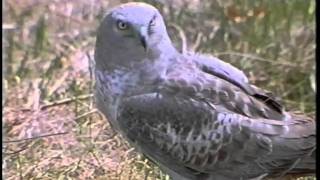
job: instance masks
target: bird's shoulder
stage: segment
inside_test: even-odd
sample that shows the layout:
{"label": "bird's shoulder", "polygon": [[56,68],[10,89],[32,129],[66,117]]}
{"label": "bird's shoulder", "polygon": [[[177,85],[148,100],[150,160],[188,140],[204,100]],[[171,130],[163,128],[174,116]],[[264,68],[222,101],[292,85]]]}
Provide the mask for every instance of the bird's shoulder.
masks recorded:
{"label": "bird's shoulder", "polygon": [[[286,118],[286,114],[282,105],[272,94],[262,89],[252,85],[248,82],[246,76],[241,71],[227,63],[225,63],[217,59],[204,58],[204,56],[186,55],[181,55],[176,57],[176,59],[168,69],[164,80],[159,91],[172,96],[177,96],[182,95],[186,98],[199,98],[208,101],[216,107],[228,110],[235,113],[239,113],[246,116],[256,118],[264,118],[277,119],[281,120]],[[240,76],[234,76],[238,74]]]}
{"label": "bird's shoulder", "polygon": [[227,81],[240,88],[249,95],[250,95],[260,100],[265,102],[265,104],[273,108],[274,110],[281,111],[284,109],[280,98],[271,92],[253,85],[249,82],[248,78],[245,73],[236,67],[211,55],[205,54],[189,53],[188,55],[197,65],[200,69],[206,73],[219,77]]}

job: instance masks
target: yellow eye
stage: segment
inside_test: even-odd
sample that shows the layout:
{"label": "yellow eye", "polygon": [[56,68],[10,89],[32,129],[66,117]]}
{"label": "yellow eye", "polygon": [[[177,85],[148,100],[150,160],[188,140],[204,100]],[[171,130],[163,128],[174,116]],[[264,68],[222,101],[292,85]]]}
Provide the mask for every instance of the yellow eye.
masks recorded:
{"label": "yellow eye", "polygon": [[119,30],[126,30],[128,28],[128,24],[127,23],[120,20],[117,22],[117,26]]}

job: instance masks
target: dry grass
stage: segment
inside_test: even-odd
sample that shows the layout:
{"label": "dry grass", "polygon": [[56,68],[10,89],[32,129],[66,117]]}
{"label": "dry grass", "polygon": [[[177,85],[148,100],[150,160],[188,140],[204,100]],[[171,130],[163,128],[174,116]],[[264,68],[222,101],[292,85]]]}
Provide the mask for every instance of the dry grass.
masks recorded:
{"label": "dry grass", "polygon": [[[95,108],[92,95],[93,80],[89,70],[95,39],[95,31],[105,11],[111,7],[123,1],[118,0],[110,1],[90,0],[68,1],[6,0],[4,4],[3,40],[4,50],[4,87],[3,132],[4,136],[3,149],[3,169],[5,179],[165,179],[170,179],[150,162],[136,154],[111,128]],[[148,1],[157,6],[162,12],[169,25],[168,29],[177,47],[213,54],[231,63],[244,70],[254,84],[273,91],[282,98],[289,109],[302,111],[314,117],[315,110],[314,74],[315,64],[314,56],[315,44],[315,5],[313,0],[301,1],[297,0],[285,1],[253,0],[235,1],[215,1],[179,0],[175,1],[163,0],[159,3]]]}

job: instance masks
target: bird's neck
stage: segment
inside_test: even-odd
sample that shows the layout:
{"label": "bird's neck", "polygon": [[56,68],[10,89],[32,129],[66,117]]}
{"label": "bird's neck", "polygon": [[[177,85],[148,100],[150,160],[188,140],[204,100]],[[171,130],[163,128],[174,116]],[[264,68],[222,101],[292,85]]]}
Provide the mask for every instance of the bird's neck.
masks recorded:
{"label": "bird's neck", "polygon": [[151,93],[155,91],[155,89],[166,75],[166,71],[171,63],[172,56],[168,56],[169,54],[160,53],[161,55],[155,59],[150,59],[146,58],[138,63],[134,64],[130,67],[124,67],[111,70],[107,70],[103,71],[99,70],[96,71],[96,77],[101,79],[99,81],[109,85],[103,87],[108,87],[107,91],[111,96],[120,98],[125,97],[143,94],[146,93]]}
{"label": "bird's neck", "polygon": [[124,97],[142,94],[147,93],[154,91],[154,88],[158,86],[160,81],[164,78],[166,71],[172,62],[171,61],[176,57],[178,53],[172,44],[169,38],[165,38],[157,46],[150,49],[146,52],[146,56],[141,59],[130,60],[130,62],[125,65],[121,64],[113,66],[104,66],[104,70],[98,70],[100,75],[104,79],[105,83],[109,85],[109,94],[115,97]]}

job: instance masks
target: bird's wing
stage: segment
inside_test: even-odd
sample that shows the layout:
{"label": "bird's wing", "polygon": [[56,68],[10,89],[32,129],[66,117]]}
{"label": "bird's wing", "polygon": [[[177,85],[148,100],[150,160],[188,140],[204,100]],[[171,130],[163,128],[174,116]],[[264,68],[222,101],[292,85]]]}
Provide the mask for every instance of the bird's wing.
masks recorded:
{"label": "bird's wing", "polygon": [[[280,120],[288,118],[282,107],[273,106],[277,103],[270,96],[264,95],[258,93],[252,94],[242,88],[242,87],[246,86],[246,88],[253,92],[261,90],[247,83],[241,86],[230,79],[232,77],[226,77],[212,72],[208,73],[196,63],[188,57],[184,56],[178,57],[176,63],[172,63],[169,69],[167,70],[165,78],[159,86],[159,92],[173,96],[184,96],[188,98],[192,97],[193,98],[200,99],[209,103],[215,108],[233,113],[240,114],[252,118],[262,118]],[[219,72],[218,70],[214,72]]]}
{"label": "bird's wing", "polygon": [[300,118],[296,118],[289,121],[270,120],[261,118],[253,119],[227,110],[222,108],[214,108],[209,104],[203,100],[185,94],[176,96],[166,95],[159,93],[152,93],[131,97],[124,99],[119,108],[118,121],[128,139],[139,147],[142,152],[155,161],[193,179],[203,179],[210,174],[218,174],[233,177],[237,177],[241,176],[245,179],[267,173],[272,174],[295,170],[297,171],[314,170],[315,166],[314,160],[309,160],[301,166],[297,163],[304,161],[304,156],[308,156],[315,147],[315,127],[314,122]]}
{"label": "bird's wing", "polygon": [[209,74],[211,74],[218,77],[223,79],[237,86],[247,93],[262,101],[264,101],[268,106],[272,107],[276,110],[281,111],[283,110],[283,107],[280,102],[280,98],[279,97],[275,97],[272,93],[265,90],[259,88],[250,84],[247,77],[242,71],[228,63],[221,60],[215,57],[207,55],[197,54],[188,54],[189,58],[193,60],[198,66],[201,70]]}
{"label": "bird's wing", "polygon": [[[305,156],[315,148],[315,127],[314,122],[293,116],[287,116],[285,112],[279,112],[258,99],[250,95],[236,85],[224,79],[202,71],[191,61],[182,58],[177,63],[173,63],[167,71],[166,77],[161,81],[155,93],[124,98],[119,108],[118,120],[127,137],[141,148],[143,152],[162,164],[166,164],[177,169],[184,167],[186,168],[177,171],[186,171],[208,173],[217,172],[224,174],[240,174],[244,177],[255,176],[263,172],[271,173],[290,171]],[[301,169],[313,169],[314,164],[310,163]]]}
{"label": "bird's wing", "polygon": [[207,70],[208,71],[221,76],[222,77],[227,78],[234,81],[234,82],[239,84],[239,86],[247,86],[248,81],[249,82],[247,77],[244,72],[228,63],[221,60],[215,57],[209,55],[197,54],[191,54],[191,53],[187,55],[192,59],[202,68]]}

